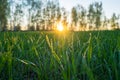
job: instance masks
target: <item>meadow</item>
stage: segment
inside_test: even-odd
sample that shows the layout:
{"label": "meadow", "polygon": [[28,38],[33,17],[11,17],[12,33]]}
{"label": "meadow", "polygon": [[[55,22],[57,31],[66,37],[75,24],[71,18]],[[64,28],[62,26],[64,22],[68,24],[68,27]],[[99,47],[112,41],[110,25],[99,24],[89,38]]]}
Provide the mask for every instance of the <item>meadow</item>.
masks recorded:
{"label": "meadow", "polygon": [[117,31],[102,31],[72,32],[65,32],[51,31],[43,32],[45,31],[27,32],[0,32],[0,80],[120,80],[120,31],[116,30]]}

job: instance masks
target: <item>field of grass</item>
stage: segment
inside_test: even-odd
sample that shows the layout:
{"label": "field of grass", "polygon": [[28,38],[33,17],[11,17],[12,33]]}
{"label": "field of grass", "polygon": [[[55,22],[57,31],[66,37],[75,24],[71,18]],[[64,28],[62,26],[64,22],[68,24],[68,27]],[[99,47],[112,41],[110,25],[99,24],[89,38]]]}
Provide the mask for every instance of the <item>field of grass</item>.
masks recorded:
{"label": "field of grass", "polygon": [[120,31],[96,31],[92,32],[1,32],[0,35],[0,80],[120,80]]}

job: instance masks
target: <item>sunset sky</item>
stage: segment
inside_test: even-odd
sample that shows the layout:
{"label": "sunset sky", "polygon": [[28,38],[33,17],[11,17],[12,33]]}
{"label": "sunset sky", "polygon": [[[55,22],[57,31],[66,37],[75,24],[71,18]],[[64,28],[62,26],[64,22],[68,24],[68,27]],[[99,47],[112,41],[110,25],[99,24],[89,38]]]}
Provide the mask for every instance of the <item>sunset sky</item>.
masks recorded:
{"label": "sunset sky", "polygon": [[109,18],[112,14],[114,12],[118,14],[120,14],[120,0],[59,0],[60,2],[61,8],[63,6],[64,7],[69,11],[70,11],[72,7],[78,4],[84,5],[83,6],[87,9],[89,4],[94,2],[97,1],[102,1],[103,5],[103,9],[106,16]]}

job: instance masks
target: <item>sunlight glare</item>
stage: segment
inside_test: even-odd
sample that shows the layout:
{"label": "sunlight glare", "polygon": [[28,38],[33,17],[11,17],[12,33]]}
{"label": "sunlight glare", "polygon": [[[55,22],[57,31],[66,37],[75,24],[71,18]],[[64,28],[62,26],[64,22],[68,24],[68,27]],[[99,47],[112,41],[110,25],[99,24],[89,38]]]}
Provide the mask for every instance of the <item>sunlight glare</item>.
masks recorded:
{"label": "sunlight glare", "polygon": [[64,29],[62,24],[60,22],[57,26],[57,30],[59,31],[63,31]]}

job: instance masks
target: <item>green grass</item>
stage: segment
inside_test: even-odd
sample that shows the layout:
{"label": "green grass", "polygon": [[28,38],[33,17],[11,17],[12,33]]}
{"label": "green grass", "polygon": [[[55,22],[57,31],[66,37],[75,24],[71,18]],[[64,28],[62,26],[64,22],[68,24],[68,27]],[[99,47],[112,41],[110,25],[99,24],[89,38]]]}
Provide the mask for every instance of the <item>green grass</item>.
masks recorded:
{"label": "green grass", "polygon": [[86,32],[59,32],[61,33],[55,32],[0,32],[0,80],[120,80],[120,31],[90,31]]}

